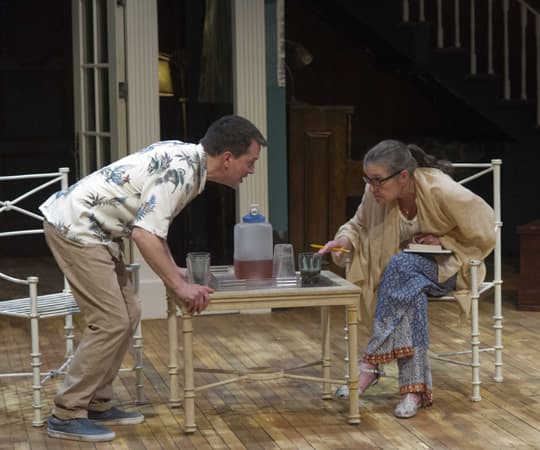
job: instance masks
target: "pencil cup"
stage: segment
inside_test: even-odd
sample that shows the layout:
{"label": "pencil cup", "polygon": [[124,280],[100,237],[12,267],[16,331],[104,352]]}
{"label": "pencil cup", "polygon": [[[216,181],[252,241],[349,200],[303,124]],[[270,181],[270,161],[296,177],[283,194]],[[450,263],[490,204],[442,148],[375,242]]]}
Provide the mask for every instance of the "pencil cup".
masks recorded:
{"label": "pencil cup", "polygon": [[296,276],[295,271],[295,265],[293,248],[292,244],[276,244],[274,247],[273,263],[273,267],[272,278],[287,278]]}
{"label": "pencil cup", "polygon": [[301,252],[298,257],[298,263],[302,281],[302,286],[312,286],[317,284],[320,274],[322,262],[322,255],[318,253],[312,252]]}
{"label": "pencil cup", "polygon": [[208,285],[210,280],[210,260],[211,260],[209,252],[189,252],[186,257],[186,262],[188,273],[188,280],[190,283],[202,285]]}

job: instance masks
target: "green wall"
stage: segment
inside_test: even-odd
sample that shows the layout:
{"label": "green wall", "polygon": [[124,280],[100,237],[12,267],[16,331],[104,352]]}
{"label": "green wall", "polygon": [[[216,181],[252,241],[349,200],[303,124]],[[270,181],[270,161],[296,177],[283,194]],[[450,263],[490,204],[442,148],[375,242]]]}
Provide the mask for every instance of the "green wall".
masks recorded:
{"label": "green wall", "polygon": [[277,45],[277,0],[265,0],[266,40],[266,67],[267,89],[267,138],[269,143],[268,152],[269,207],[269,219],[273,227],[275,237],[280,240],[286,240],[288,228],[288,195],[287,164],[287,132],[285,87],[278,86],[277,73],[277,60],[278,56]]}

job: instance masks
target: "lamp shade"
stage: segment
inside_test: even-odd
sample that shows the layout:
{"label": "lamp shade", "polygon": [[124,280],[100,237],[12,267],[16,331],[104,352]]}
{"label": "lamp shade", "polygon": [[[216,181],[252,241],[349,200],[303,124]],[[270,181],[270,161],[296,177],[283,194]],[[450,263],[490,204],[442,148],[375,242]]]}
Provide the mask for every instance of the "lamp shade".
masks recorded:
{"label": "lamp shade", "polygon": [[165,54],[160,54],[158,61],[159,96],[173,96],[174,92],[171,74],[170,63],[170,57]]}

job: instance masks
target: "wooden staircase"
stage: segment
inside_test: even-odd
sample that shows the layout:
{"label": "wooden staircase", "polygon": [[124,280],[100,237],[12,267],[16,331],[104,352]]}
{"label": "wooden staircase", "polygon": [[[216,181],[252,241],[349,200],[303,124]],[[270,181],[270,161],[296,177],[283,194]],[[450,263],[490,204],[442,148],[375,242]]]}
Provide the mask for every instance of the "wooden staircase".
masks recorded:
{"label": "wooden staircase", "polygon": [[379,0],[375,1],[335,0],[333,6],[362,23],[376,39],[381,40],[406,62],[410,70],[423,80],[449,92],[461,101],[466,103],[499,129],[508,140],[534,148],[540,144],[540,105],[538,101],[540,88],[540,13],[523,0]]}

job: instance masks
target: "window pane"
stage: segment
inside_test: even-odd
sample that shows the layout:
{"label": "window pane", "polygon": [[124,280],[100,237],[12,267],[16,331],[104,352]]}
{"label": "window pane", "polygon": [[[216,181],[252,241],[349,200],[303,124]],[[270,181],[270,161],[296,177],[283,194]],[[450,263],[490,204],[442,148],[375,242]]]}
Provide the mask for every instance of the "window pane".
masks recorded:
{"label": "window pane", "polygon": [[84,131],[95,131],[96,127],[95,114],[96,114],[95,107],[95,88],[94,79],[95,81],[94,69],[84,69],[84,77],[83,84],[86,94],[84,115],[85,115],[84,127]]}
{"label": "window pane", "polygon": [[97,9],[96,16],[97,24],[96,29],[97,29],[98,55],[97,62],[102,63],[108,63],[108,37],[107,14],[107,9],[106,0],[98,0],[96,5]]}
{"label": "window pane", "polygon": [[110,115],[109,108],[110,110],[109,87],[109,78],[108,69],[99,69],[99,91],[98,95],[99,109],[99,131],[104,132],[109,132],[111,127],[110,126]]}
{"label": "window pane", "polygon": [[82,174],[83,176],[93,172],[97,169],[96,140],[95,136],[86,136],[85,138],[87,169],[87,173]]}
{"label": "window pane", "polygon": [[101,137],[100,140],[101,147],[102,161],[102,166],[105,166],[111,163],[111,143],[110,145],[111,139],[108,137]]}
{"label": "window pane", "polygon": [[94,35],[93,28],[94,23],[93,0],[85,0],[83,8],[83,25],[84,29],[81,35],[85,37],[82,59],[84,63],[90,63],[94,62],[93,35]]}

